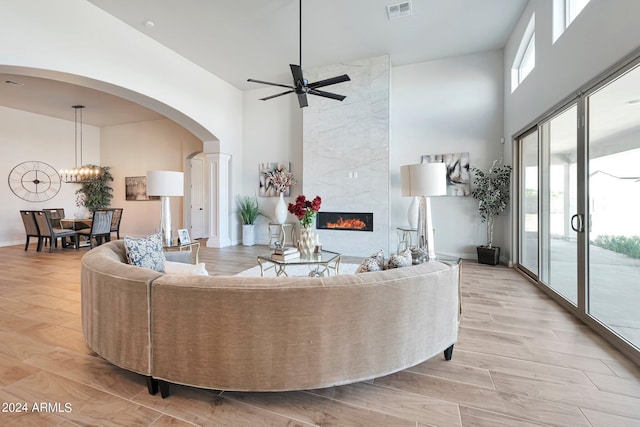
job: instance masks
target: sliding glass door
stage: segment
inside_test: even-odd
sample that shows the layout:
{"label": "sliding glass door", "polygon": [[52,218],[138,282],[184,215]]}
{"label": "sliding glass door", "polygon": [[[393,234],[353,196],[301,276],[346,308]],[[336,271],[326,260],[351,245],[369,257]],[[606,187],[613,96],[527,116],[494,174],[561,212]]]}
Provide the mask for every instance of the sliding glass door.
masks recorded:
{"label": "sliding glass door", "polygon": [[[577,278],[577,237],[575,219],[577,212],[577,149],[578,145],[577,116],[577,106],[574,102],[569,108],[541,124],[542,172],[541,188],[542,222],[540,235],[542,252],[540,280],[575,306],[577,302],[578,283]],[[572,217],[575,221],[572,227]]]}
{"label": "sliding glass door", "polygon": [[520,257],[520,265],[525,268],[533,275],[538,275],[538,258],[539,244],[538,225],[539,221],[538,210],[538,189],[539,185],[538,164],[538,131],[536,130],[524,136],[519,140],[520,158],[520,163],[521,167],[519,172],[520,216],[519,220],[521,233],[519,241]]}
{"label": "sliding glass door", "polygon": [[589,249],[588,264],[588,314],[636,347],[640,348],[640,100],[640,67],[636,67],[588,96],[588,207],[589,211],[588,232]]}
{"label": "sliding glass door", "polygon": [[517,182],[518,196],[518,266],[593,328],[608,336],[622,348],[640,355],[640,64],[638,56],[590,87],[586,88],[572,100],[565,103],[516,139],[518,154]]}

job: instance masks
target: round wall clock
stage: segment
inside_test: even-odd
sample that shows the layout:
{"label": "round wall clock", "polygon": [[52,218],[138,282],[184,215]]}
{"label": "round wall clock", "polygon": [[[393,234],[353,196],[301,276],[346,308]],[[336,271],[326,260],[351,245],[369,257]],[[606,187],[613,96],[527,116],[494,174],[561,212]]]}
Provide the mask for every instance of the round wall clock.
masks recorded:
{"label": "round wall clock", "polygon": [[10,172],[8,178],[8,184],[14,194],[20,198],[30,202],[40,202],[48,200],[56,196],[61,187],[61,180],[59,174],[53,167],[46,163],[38,161],[28,161],[16,165]]}

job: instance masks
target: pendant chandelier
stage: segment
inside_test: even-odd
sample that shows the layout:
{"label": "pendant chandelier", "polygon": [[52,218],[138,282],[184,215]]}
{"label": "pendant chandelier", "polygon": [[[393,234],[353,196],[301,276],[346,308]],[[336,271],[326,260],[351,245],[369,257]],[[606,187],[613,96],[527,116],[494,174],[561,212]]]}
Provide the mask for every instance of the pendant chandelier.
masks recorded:
{"label": "pendant chandelier", "polygon": [[82,113],[85,106],[81,105],[75,105],[71,107],[75,109],[75,143],[74,147],[75,161],[75,167],[68,169],[63,169],[59,171],[62,181],[68,183],[81,183],[88,182],[102,174],[102,168],[97,166],[85,166],[82,164],[83,146],[82,121]]}

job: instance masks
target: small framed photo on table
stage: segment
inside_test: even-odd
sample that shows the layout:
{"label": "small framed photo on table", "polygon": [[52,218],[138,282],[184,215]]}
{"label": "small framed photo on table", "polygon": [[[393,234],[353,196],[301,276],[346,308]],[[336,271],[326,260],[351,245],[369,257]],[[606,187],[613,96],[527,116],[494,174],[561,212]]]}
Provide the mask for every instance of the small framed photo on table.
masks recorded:
{"label": "small framed photo on table", "polygon": [[191,240],[187,229],[178,229],[178,234],[179,244],[182,245],[191,243]]}

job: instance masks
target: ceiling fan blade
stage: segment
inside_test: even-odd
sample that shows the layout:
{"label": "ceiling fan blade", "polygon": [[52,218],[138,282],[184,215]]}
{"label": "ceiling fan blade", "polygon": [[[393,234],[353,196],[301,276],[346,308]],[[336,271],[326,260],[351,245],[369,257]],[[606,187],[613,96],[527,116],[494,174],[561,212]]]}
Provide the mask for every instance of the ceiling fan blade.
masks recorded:
{"label": "ceiling fan blade", "polygon": [[258,80],[253,79],[249,79],[246,81],[257,83],[269,85],[283,87],[293,89],[293,87],[289,85],[287,85],[276,83],[269,82]]}
{"label": "ceiling fan blade", "polygon": [[317,88],[331,85],[343,82],[350,81],[349,75],[345,74],[344,75],[333,77],[328,79],[322,80],[315,82],[307,84],[309,88]]}
{"label": "ceiling fan blade", "polygon": [[299,81],[304,87],[304,79],[301,66],[293,64],[290,64],[290,68],[292,73],[294,85],[298,86],[296,85]]}
{"label": "ceiling fan blade", "polygon": [[307,107],[308,105],[306,94],[307,93],[299,93],[297,94],[300,108]]}
{"label": "ceiling fan blade", "polygon": [[333,93],[314,89],[309,89],[307,93],[319,96],[333,99],[337,100],[342,101],[346,98],[346,96]]}
{"label": "ceiling fan blade", "polygon": [[288,91],[287,91],[273,95],[266,97],[258,99],[264,101],[277,97],[291,93],[295,92],[294,91],[293,89]]}

